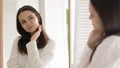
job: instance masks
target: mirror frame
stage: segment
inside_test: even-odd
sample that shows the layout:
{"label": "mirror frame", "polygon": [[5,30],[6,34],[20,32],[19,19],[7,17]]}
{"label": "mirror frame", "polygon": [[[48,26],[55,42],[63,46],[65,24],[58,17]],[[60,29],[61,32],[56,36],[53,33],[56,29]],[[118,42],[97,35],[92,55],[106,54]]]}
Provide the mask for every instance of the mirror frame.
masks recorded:
{"label": "mirror frame", "polygon": [[3,68],[3,0],[0,0],[0,68]]}

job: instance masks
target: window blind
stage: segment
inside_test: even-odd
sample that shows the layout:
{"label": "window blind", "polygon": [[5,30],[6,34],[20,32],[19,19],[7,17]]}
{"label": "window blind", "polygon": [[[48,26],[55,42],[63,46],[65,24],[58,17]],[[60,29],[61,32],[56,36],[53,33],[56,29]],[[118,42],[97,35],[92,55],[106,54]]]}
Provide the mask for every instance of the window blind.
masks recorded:
{"label": "window blind", "polygon": [[84,48],[87,44],[87,42],[91,29],[93,28],[92,25],[91,21],[89,19],[89,14],[90,16],[89,11],[89,0],[76,0],[75,3],[75,28],[74,32],[75,30],[74,39],[75,41],[74,42],[75,46],[74,44],[74,68],[77,68],[75,67],[79,64],[80,58],[83,52]]}

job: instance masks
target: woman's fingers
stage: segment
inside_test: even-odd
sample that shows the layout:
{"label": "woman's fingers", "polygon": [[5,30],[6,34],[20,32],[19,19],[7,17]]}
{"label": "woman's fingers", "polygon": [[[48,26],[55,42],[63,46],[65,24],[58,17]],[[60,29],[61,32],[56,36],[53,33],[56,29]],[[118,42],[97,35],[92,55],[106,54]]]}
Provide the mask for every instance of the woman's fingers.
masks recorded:
{"label": "woman's fingers", "polygon": [[40,35],[42,28],[41,30],[41,25],[39,25],[38,28],[38,30],[32,35],[31,40],[35,40],[36,41]]}
{"label": "woman's fingers", "polygon": [[41,31],[41,25],[38,26],[38,31],[42,32]]}
{"label": "woman's fingers", "polygon": [[94,29],[94,30],[91,31],[88,41],[88,46],[92,49],[97,45],[95,44],[99,42],[104,38],[104,34],[105,35],[103,31]]}

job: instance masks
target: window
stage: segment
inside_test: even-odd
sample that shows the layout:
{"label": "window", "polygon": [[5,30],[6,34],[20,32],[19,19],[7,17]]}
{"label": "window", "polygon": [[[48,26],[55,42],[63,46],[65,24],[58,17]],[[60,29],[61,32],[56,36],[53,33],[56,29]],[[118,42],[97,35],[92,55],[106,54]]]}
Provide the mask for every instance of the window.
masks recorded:
{"label": "window", "polygon": [[75,26],[74,32],[75,30],[74,41],[74,67],[76,68],[76,67],[78,64],[80,60],[80,58],[83,52],[84,48],[87,44],[86,43],[89,36],[90,30],[91,32],[92,26],[91,21],[89,19],[89,0],[76,0],[75,3],[75,23],[74,28]]}

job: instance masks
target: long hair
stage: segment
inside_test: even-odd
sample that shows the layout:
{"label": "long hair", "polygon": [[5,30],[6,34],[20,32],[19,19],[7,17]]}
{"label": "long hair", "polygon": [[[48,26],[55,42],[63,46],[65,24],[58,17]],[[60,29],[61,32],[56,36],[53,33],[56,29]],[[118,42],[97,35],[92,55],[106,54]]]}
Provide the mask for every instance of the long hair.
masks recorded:
{"label": "long hair", "polygon": [[[22,54],[27,54],[27,50],[26,45],[29,41],[30,43],[31,34],[25,31],[22,27],[18,18],[21,13],[22,12],[27,11],[31,11],[32,12],[37,16],[39,25],[43,25],[42,24],[42,19],[40,15],[37,11],[37,10],[32,7],[28,5],[26,5],[22,7],[18,10],[16,20],[17,25],[15,26],[17,26],[17,30],[18,32],[21,36],[21,37],[18,41],[18,51]],[[40,35],[37,40],[37,48],[39,49],[45,47],[45,45],[46,45],[48,40],[49,40],[48,36],[44,30],[43,26],[42,26],[42,30]]]}
{"label": "long hair", "polygon": [[100,17],[101,18],[104,29],[104,31],[107,37],[108,36],[115,34],[120,33],[120,0],[90,0],[91,3],[95,10],[98,14]]}
{"label": "long hair", "polygon": [[[98,14],[102,22],[103,27],[105,35],[105,37],[112,35],[118,35],[120,32],[120,0],[90,0],[90,2],[94,8],[95,10]],[[97,46],[93,49],[93,53],[91,55],[90,60],[91,62],[94,53],[97,47]],[[100,44],[99,42],[98,46]]]}

